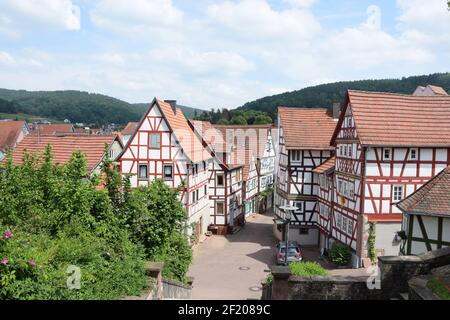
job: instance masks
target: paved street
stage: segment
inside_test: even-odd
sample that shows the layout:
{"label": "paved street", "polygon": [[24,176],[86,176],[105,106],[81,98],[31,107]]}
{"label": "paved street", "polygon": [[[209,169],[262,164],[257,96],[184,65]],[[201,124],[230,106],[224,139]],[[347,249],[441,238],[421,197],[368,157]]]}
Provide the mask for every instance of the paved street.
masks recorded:
{"label": "paved street", "polygon": [[271,215],[257,215],[247,218],[246,226],[237,233],[226,237],[212,236],[194,248],[194,261],[188,274],[194,278],[192,299],[259,299],[261,295],[261,280],[265,278],[268,273],[264,272],[275,260],[275,241],[272,231],[273,222]]}

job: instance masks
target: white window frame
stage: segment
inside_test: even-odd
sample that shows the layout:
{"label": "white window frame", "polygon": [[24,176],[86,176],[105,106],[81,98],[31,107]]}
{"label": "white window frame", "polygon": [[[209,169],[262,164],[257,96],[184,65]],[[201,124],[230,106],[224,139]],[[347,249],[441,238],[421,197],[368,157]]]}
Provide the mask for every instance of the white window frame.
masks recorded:
{"label": "white window frame", "polygon": [[342,216],[342,225],[341,230],[345,232],[346,234],[347,232],[348,218],[346,216]]}
{"label": "white window frame", "polygon": [[[225,185],[225,175],[222,173],[217,173],[216,176],[217,179],[216,184],[217,187],[224,187]],[[220,185],[219,182],[219,176],[222,176],[222,182]]]}
{"label": "white window frame", "polygon": [[[382,159],[385,160],[391,160],[392,158],[392,149],[390,148],[383,148],[382,151]],[[389,157],[386,157],[386,151],[389,151]]]}
{"label": "white window frame", "polygon": [[[418,160],[418,148],[412,148],[409,150],[408,159],[411,160]],[[415,152],[415,156],[413,159],[412,154],[413,150]]]}
{"label": "white window frame", "polygon": [[[215,211],[216,215],[220,216],[224,216],[225,214],[225,202],[223,201],[218,201],[217,203],[216,201]],[[222,213],[218,213],[218,207],[220,203],[222,206]]]}
{"label": "white window frame", "polygon": [[299,150],[290,150],[290,158],[292,162],[301,162],[301,151]]}
{"label": "white window frame", "polygon": [[348,218],[347,225],[347,233],[350,235],[354,234],[353,233],[353,229],[354,223],[353,219]]}
{"label": "white window frame", "polygon": [[[163,180],[166,181],[173,181],[174,177],[173,166],[173,164],[164,164],[163,167]],[[166,177],[166,171],[165,173],[166,167],[170,167],[171,169],[171,176],[170,178]]]}
{"label": "white window frame", "polygon": [[[160,149],[161,147],[161,133],[157,132],[150,132],[149,135],[149,148],[152,149]],[[153,141],[152,137],[157,137],[157,141],[158,142],[157,146],[153,145],[153,142],[156,142],[156,141]]]}
{"label": "white window frame", "polygon": [[340,213],[336,213],[336,227],[340,230],[342,226],[342,215]]}
{"label": "white window frame", "polygon": [[[404,199],[404,194],[405,190],[404,185],[394,185],[392,191],[392,196],[393,202],[402,201],[400,200]],[[397,196],[399,195],[398,191],[395,190],[398,188],[400,188],[400,198]]]}

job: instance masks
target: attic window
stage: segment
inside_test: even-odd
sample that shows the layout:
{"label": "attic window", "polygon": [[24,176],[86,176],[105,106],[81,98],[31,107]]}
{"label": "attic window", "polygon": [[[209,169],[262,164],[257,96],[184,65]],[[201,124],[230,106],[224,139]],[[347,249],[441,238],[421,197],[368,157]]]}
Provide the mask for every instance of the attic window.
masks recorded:
{"label": "attic window", "polygon": [[383,151],[383,160],[390,160],[391,158],[391,149],[389,148],[384,148]]}
{"label": "attic window", "polygon": [[410,148],[409,156],[409,160],[417,160],[418,150],[417,148],[412,148],[411,150]]}

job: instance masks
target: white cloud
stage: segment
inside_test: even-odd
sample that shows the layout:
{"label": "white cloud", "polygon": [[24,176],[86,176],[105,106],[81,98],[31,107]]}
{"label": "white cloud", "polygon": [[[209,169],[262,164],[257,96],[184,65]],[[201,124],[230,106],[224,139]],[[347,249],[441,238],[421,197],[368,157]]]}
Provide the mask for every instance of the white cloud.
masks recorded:
{"label": "white cloud", "polygon": [[283,1],[293,6],[300,7],[309,7],[316,3],[318,1],[316,0],[285,0]]}
{"label": "white cloud", "polygon": [[320,29],[320,25],[310,11],[293,8],[288,10],[278,11],[271,8],[269,4],[264,0],[243,0],[239,2],[233,2],[227,1],[212,5],[208,7],[207,13],[211,23],[218,24],[226,28],[225,32],[233,31],[232,37],[244,37],[254,39],[285,39],[298,40],[312,37]]}
{"label": "white cloud", "polygon": [[67,30],[79,30],[81,26],[80,23],[80,11],[79,7],[74,5],[71,0],[0,0],[0,6],[2,9],[0,13],[0,33],[13,37],[19,37],[22,33],[37,30],[46,29]]}
{"label": "white cloud", "polygon": [[183,12],[175,7],[171,0],[98,0],[90,14],[91,19],[97,27],[110,30],[116,32],[127,34],[131,36],[141,36],[153,31],[159,32],[175,27],[181,26],[183,21]]}

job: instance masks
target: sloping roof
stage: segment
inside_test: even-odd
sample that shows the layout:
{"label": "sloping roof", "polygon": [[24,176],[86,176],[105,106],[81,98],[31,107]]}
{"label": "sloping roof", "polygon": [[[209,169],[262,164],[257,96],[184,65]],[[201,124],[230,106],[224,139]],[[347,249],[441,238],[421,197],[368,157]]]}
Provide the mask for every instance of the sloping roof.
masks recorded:
{"label": "sloping roof", "polygon": [[[349,90],[345,102],[343,114],[349,103],[351,106],[357,131],[361,144],[366,145],[407,146],[450,146],[450,96],[420,96],[386,93],[357,91]],[[343,119],[342,114],[338,124],[342,124]],[[337,133],[337,129],[333,136],[333,140]]]}
{"label": "sloping roof", "polygon": [[446,91],[441,87],[439,86],[429,85],[426,87],[429,87],[433,92],[434,93],[437,95],[442,95],[446,96],[448,95]]}
{"label": "sloping roof", "polygon": [[39,130],[40,133],[45,135],[49,134],[64,133],[71,133],[75,132],[75,130],[72,124],[40,124],[36,130]]}
{"label": "sloping roof", "polygon": [[80,151],[86,154],[88,170],[92,171],[100,162],[103,159],[105,144],[111,145],[117,138],[117,135],[77,135],[75,134],[59,136],[53,135],[43,135],[31,134],[26,136],[16,148],[13,153],[13,161],[17,164],[21,164],[23,160],[23,156],[25,152],[36,154],[42,154],[49,143],[52,147],[53,161],[54,164],[65,164],[71,157],[73,152]]}
{"label": "sloping roof", "polygon": [[206,121],[192,120],[188,120],[192,125],[194,129],[203,140],[211,147],[213,151],[217,152],[222,153],[227,151],[225,147],[224,138],[221,132],[213,126],[210,122]]}
{"label": "sloping roof", "polygon": [[450,217],[450,166],[449,166],[405,199],[401,200],[397,205],[402,211],[411,214],[415,214]]}
{"label": "sloping roof", "polygon": [[128,122],[128,123],[125,128],[121,131],[122,135],[133,135],[135,131],[138,126],[139,123],[137,122]]}
{"label": "sloping roof", "polygon": [[278,107],[278,113],[283,131],[283,135],[287,149],[321,150],[329,150],[333,149],[330,145],[330,140],[335,129],[337,121],[333,120],[332,114],[328,109],[322,108],[298,108]]}
{"label": "sloping roof", "polygon": [[15,145],[22,129],[25,125],[25,121],[0,121],[0,150],[4,151],[9,148],[13,148]]}
{"label": "sloping roof", "polygon": [[179,143],[187,157],[194,163],[207,160],[211,158],[210,154],[196,135],[193,128],[190,126],[181,109],[177,107],[175,113],[170,104],[160,100],[156,100],[157,103]]}
{"label": "sloping roof", "polygon": [[[427,85],[426,87],[422,86],[418,86],[414,92],[413,95],[420,96],[429,95],[427,96],[434,95],[446,96],[448,95],[446,91],[441,87],[433,85]],[[426,90],[429,89],[429,91]]]}
{"label": "sloping roof", "polygon": [[334,169],[336,157],[334,156],[331,157],[323,163],[314,169],[312,171],[319,174],[322,174],[326,172],[331,169]]}

